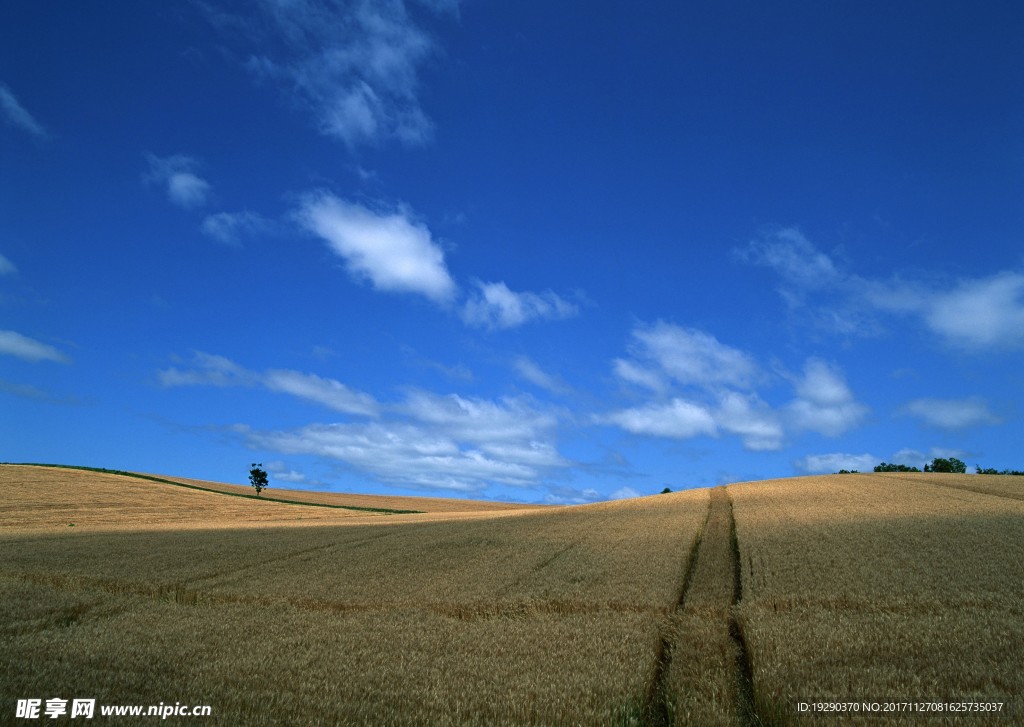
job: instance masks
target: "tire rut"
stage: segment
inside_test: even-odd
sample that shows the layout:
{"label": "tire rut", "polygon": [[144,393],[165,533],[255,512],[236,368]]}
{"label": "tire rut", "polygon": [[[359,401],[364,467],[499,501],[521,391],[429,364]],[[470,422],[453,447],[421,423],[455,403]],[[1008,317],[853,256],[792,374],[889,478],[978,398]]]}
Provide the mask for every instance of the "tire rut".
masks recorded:
{"label": "tire rut", "polygon": [[[642,724],[660,727],[675,724],[719,723],[738,724],[744,727],[763,724],[756,713],[751,664],[741,625],[736,616],[736,607],[742,598],[741,564],[731,498],[723,485],[710,490],[708,513],[686,561],[681,591],[674,609],[662,627],[656,653],[655,668],[647,689],[642,714]],[[700,686],[704,680],[719,684],[728,695],[719,703],[707,708],[715,714],[699,714],[701,697],[697,692],[687,695],[687,687]],[[691,703],[684,705],[676,702],[688,696]]]}

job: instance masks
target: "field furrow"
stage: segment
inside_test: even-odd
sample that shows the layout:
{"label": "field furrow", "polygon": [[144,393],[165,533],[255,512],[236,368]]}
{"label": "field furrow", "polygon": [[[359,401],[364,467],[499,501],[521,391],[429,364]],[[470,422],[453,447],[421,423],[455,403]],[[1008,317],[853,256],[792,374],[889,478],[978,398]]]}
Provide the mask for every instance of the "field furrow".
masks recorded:
{"label": "field furrow", "polygon": [[657,725],[744,725],[757,723],[751,698],[750,673],[744,641],[733,611],[740,597],[738,553],[730,499],[725,486],[711,489],[707,515],[689,559],[684,583],[676,607],[663,624],[655,675],[648,689],[646,713],[649,723]]}

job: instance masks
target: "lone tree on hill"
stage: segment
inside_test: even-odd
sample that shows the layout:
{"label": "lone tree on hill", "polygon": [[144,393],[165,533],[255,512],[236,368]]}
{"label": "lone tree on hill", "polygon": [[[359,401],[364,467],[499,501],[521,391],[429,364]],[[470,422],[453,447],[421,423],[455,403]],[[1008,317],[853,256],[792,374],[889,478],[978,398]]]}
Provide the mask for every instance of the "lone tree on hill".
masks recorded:
{"label": "lone tree on hill", "polygon": [[259,497],[263,489],[269,488],[267,471],[263,470],[262,463],[252,463],[249,475],[250,484],[256,489],[257,496]]}

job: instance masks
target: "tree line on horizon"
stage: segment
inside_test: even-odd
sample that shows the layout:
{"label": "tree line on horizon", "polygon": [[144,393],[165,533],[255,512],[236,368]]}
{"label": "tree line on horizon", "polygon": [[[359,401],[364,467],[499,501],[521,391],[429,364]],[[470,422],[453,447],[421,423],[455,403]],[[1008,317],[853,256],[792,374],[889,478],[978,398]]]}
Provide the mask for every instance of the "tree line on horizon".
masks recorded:
{"label": "tree line on horizon", "polygon": [[[925,464],[923,470],[925,472],[958,473],[962,474],[966,473],[966,464],[957,458],[951,457],[949,458],[934,458],[930,464]],[[875,473],[886,472],[923,472],[918,467],[904,464],[887,463],[883,461],[872,469]],[[983,468],[976,464],[976,474],[987,475],[1007,475],[1024,476],[1024,471],[1007,469],[999,470],[992,468]],[[850,470],[842,469],[836,474],[851,474],[858,473],[858,470]]]}

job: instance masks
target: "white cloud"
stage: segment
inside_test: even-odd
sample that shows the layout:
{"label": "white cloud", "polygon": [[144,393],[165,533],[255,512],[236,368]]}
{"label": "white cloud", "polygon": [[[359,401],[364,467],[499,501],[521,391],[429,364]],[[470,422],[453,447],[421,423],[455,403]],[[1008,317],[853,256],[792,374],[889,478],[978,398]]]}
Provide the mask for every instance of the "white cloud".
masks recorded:
{"label": "white cloud", "polygon": [[716,436],[721,432],[738,436],[746,449],[753,451],[775,451],[782,447],[785,431],[778,415],[757,396],[735,392],[722,392],[715,407],[679,398],[625,409],[597,418],[597,422],[614,424],[634,434],[682,439],[700,436]]}
{"label": "white cloud", "polygon": [[[211,20],[222,26],[230,24],[247,30],[260,54],[249,57],[248,68],[263,80],[276,82],[311,110],[320,132],[351,147],[393,139],[409,145],[421,145],[432,137],[433,125],[422,109],[418,98],[420,66],[436,51],[434,41],[412,20],[403,0],[338,4],[303,0],[265,0],[259,4],[269,22],[270,36],[265,32],[267,27],[211,9]],[[450,1],[425,4],[429,9],[445,14],[458,4]]]}
{"label": "white cloud", "polygon": [[504,282],[488,283],[477,282],[477,289],[465,303],[462,314],[463,319],[467,324],[495,329],[504,329],[516,327],[533,320],[557,320],[572,317],[578,314],[579,310],[578,306],[565,300],[550,290],[542,293],[526,292],[513,292]]}
{"label": "white cloud", "polygon": [[963,349],[976,350],[987,348],[1010,348],[1024,346],[1024,274],[1008,271],[1004,271],[985,278],[963,279],[950,286],[939,289],[914,283],[888,284],[876,281],[865,282],[862,287],[865,300],[880,310],[919,316],[927,328],[942,338],[946,343]]}
{"label": "white cloud", "polygon": [[1005,272],[987,278],[961,281],[951,292],[938,292],[927,299],[923,313],[925,321],[929,327],[955,345],[968,348],[1024,346],[1024,274]]}
{"label": "white cloud", "polygon": [[679,384],[710,388],[725,386],[748,388],[758,376],[758,367],[752,358],[743,352],[720,342],[712,335],[696,329],[689,329],[660,322],[652,326],[638,327],[633,332],[634,342],[630,349],[634,357],[644,363],[617,360],[615,366],[617,373],[626,380],[655,388],[658,377],[650,367],[651,363]]}
{"label": "white cloud", "polygon": [[0,255],[0,275],[9,275],[17,272],[16,266],[8,259],[2,255]]}
{"label": "white cloud", "polygon": [[600,418],[599,421],[612,423],[632,433],[637,434],[682,439],[690,438],[702,435],[716,435],[717,427],[712,411],[702,405],[679,398],[674,398],[667,402],[650,404],[618,411]]}
{"label": "white cloud", "polygon": [[266,469],[274,480],[291,483],[304,483],[307,479],[305,474],[289,468],[283,461],[275,461],[267,464]]}
{"label": "white cloud", "polygon": [[171,174],[166,181],[169,199],[177,205],[188,209],[204,205],[211,186],[192,172],[179,171]]}
{"label": "white cloud", "polygon": [[149,164],[149,171],[143,176],[146,182],[164,186],[169,200],[174,204],[184,209],[194,209],[205,205],[211,190],[210,185],[193,171],[199,165],[196,159],[182,155],[162,157],[147,153],[146,158]]}
{"label": "white cloud", "polygon": [[609,499],[614,500],[638,498],[643,494],[630,487],[623,487],[613,492],[609,495]]}
{"label": "white cloud", "polygon": [[379,414],[379,406],[374,398],[368,394],[352,390],[336,380],[323,378],[316,375],[290,370],[269,370],[260,379],[265,387],[272,391],[285,393],[317,403],[339,412],[375,417]]}
{"label": "white cloud", "polygon": [[613,362],[614,373],[620,378],[626,382],[646,388],[659,393],[663,392],[669,387],[665,379],[658,371],[626,359],[617,358]]}
{"label": "white cloud", "polygon": [[158,380],[164,387],[187,386],[261,386],[270,391],[284,393],[345,413],[373,417],[379,415],[379,405],[371,395],[353,390],[336,380],[291,370],[271,369],[262,374],[251,371],[225,357],[196,351],[191,361],[191,368],[181,369],[173,367],[158,372]]}
{"label": "white cloud", "polygon": [[201,226],[203,233],[222,243],[233,246],[238,245],[242,236],[261,232],[269,228],[270,222],[260,215],[247,211],[234,213],[222,212],[209,215],[205,217]]}
{"label": "white cloud", "polygon": [[523,452],[532,451],[531,458],[535,457],[536,451],[531,445],[541,437],[542,433],[552,431],[557,423],[557,418],[552,414],[540,411],[532,407],[523,399],[504,398],[499,402],[484,399],[463,397],[456,394],[442,396],[422,391],[411,391],[400,408],[401,412],[446,434],[461,441],[472,442],[486,448],[513,443],[520,444]]}
{"label": "white cloud", "polygon": [[60,363],[69,363],[69,358],[54,347],[10,330],[0,330],[0,355],[8,355],[32,362],[48,360]]}
{"label": "white cloud", "polygon": [[785,434],[781,421],[765,402],[755,395],[746,395],[735,392],[727,392],[720,397],[719,405],[714,414],[716,422],[722,430],[740,437],[745,448],[752,451],[774,451],[781,448]]}
{"label": "white cloud", "polygon": [[249,433],[250,445],[290,454],[310,454],[344,462],[385,484],[473,492],[481,491],[493,483],[517,486],[536,485],[546,468],[564,464],[547,442],[525,443],[519,449],[502,435],[495,441],[487,441],[485,435],[477,434],[470,443],[448,433],[444,421],[437,427],[428,423],[380,422],[368,424],[315,424],[288,432]]}
{"label": "white cloud", "polygon": [[407,214],[401,212],[377,214],[360,205],[344,201],[328,193],[308,196],[296,215],[302,225],[326,241],[330,249],[345,260],[348,269],[353,276],[368,279],[376,289],[392,292],[409,292],[421,294],[438,303],[446,303],[454,297],[457,288],[446,267],[442,249],[433,241],[427,228],[410,220]]}
{"label": "white cloud", "polygon": [[[774,409],[751,388],[766,378],[755,360],[745,352],[722,343],[710,333],[663,323],[634,329],[629,359],[614,359],[613,368],[620,379],[650,390],[656,399],[648,404],[617,411],[596,420],[613,423],[633,433],[679,438],[725,433],[737,436],[748,451],[775,451],[782,448],[789,432],[808,430],[836,436],[860,423],[868,412],[867,407],[857,402],[839,371],[820,360],[808,359],[802,376],[792,377],[797,397],[781,410]],[[681,397],[677,393],[681,387],[696,389],[696,396]]]}
{"label": "white cloud", "polygon": [[548,485],[548,492],[544,498],[544,503],[555,505],[566,505],[585,504],[594,502],[603,499],[598,491],[592,488],[585,488],[581,490],[573,487]]}
{"label": "white cloud", "polygon": [[955,399],[919,398],[909,402],[898,410],[898,412],[916,417],[926,425],[942,429],[954,430],[1000,423],[1000,419],[993,414],[983,400],[977,398]]}
{"label": "white cloud", "polygon": [[738,257],[743,261],[771,268],[781,275],[787,282],[798,287],[811,289],[820,288],[832,284],[841,277],[831,259],[819,251],[797,228],[781,228],[750,242],[747,247],[736,251]]}
{"label": "white cloud", "polygon": [[48,134],[45,128],[24,108],[6,85],[0,83],[0,113],[7,123],[41,139],[47,138]]}
{"label": "white cloud", "polygon": [[[1024,346],[1024,272],[1002,271],[986,277],[941,281],[937,278],[928,283],[891,277],[887,279],[863,277],[843,272],[796,229],[787,228],[754,241],[736,253],[739,260],[772,268],[787,284],[780,292],[792,308],[806,306],[814,324],[841,334],[877,332],[879,314],[905,314],[917,317],[924,326],[947,344],[964,349],[1013,348]],[[813,301],[806,300],[812,294],[816,296]]]}
{"label": "white cloud", "polygon": [[256,432],[243,426],[236,430],[253,446],[287,454],[310,454],[344,462],[384,483],[474,492],[492,483],[521,486],[537,485],[544,473],[569,465],[556,449],[554,437],[559,418],[553,413],[540,410],[525,398],[492,400],[410,391],[401,403],[384,406],[367,394],[357,392],[336,381],[297,371],[273,369],[261,374],[246,369],[223,357],[196,353],[189,369],[172,368],[158,373],[164,386],[203,385],[232,386],[259,386],[307,400],[344,413],[375,418],[371,423],[319,423],[288,431]]}
{"label": "white cloud", "polygon": [[201,352],[194,352],[192,360],[192,368],[183,370],[173,367],[158,372],[158,379],[163,387],[186,386],[216,386],[220,387],[237,386],[251,386],[257,384],[258,376],[225,357]]}
{"label": "white cloud", "polygon": [[833,473],[843,470],[863,472],[871,472],[879,461],[874,455],[866,454],[830,453],[826,454],[809,455],[795,462],[796,469],[809,474]]}
{"label": "white cloud", "polygon": [[797,428],[813,431],[830,436],[836,436],[858,425],[868,413],[867,407],[856,401],[839,370],[819,359],[811,358],[806,362],[803,376],[795,381],[796,398],[786,409]]}
{"label": "white cloud", "polygon": [[571,391],[570,387],[558,377],[543,370],[537,363],[525,356],[520,356],[514,360],[513,365],[516,371],[526,380],[533,384],[554,394],[565,394]]}

